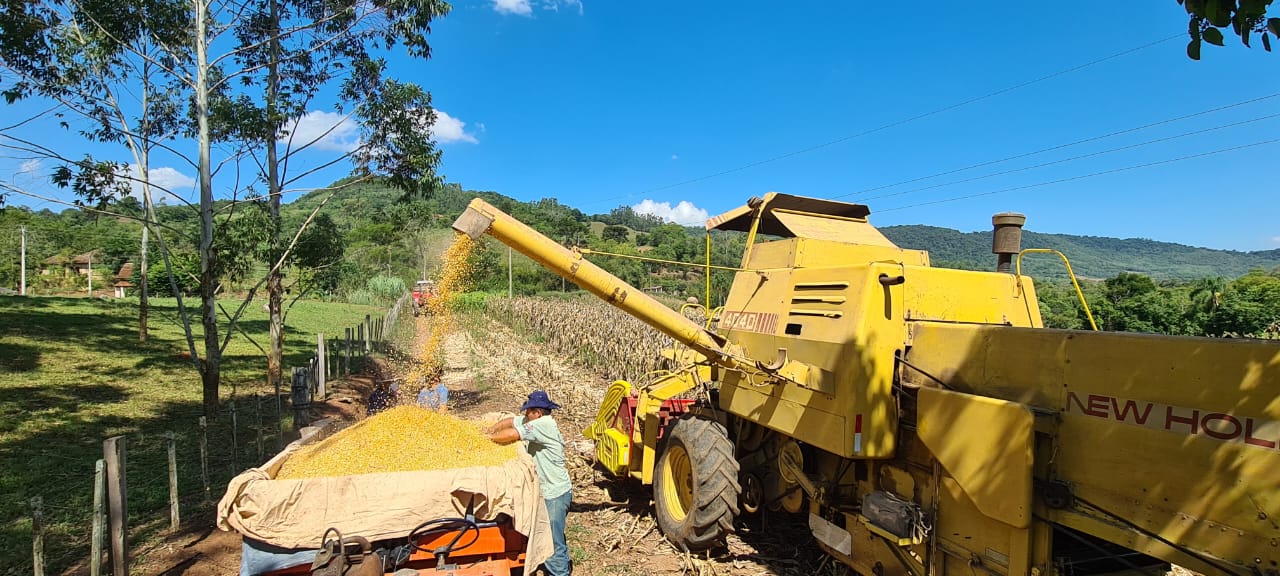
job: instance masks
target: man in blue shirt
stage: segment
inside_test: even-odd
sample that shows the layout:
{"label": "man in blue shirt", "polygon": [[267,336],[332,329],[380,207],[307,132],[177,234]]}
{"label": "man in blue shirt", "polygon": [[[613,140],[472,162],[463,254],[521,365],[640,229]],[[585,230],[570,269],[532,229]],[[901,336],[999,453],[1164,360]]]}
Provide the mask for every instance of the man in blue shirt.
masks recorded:
{"label": "man in blue shirt", "polygon": [[423,387],[417,397],[417,403],[421,406],[438,411],[446,411],[449,395],[447,386],[441,381],[434,387],[429,386]]}
{"label": "man in blue shirt", "polygon": [[571,483],[565,463],[563,440],[556,423],[550,413],[561,406],[551,402],[544,390],[536,390],[530,394],[521,409],[524,415],[503,419],[488,429],[489,438],[496,443],[506,445],[522,440],[526,442],[528,451],[534,460],[542,493],[550,518],[554,548],[553,555],[542,565],[549,576],[567,576],[571,574],[571,566],[565,533],[567,514],[572,500]]}

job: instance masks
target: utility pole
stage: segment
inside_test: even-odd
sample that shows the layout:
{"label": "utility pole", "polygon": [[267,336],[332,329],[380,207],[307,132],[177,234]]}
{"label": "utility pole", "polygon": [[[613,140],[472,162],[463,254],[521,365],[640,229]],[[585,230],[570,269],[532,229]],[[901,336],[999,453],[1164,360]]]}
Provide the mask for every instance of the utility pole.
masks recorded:
{"label": "utility pole", "polygon": [[19,293],[22,297],[26,295],[25,252],[26,254],[26,241],[25,226],[21,226],[21,247],[20,270],[20,289]]}
{"label": "utility pole", "polygon": [[513,284],[512,261],[512,251],[511,247],[508,247],[508,296],[509,298],[513,297]]}
{"label": "utility pole", "polygon": [[92,298],[92,250],[90,250],[88,254],[88,296]]}

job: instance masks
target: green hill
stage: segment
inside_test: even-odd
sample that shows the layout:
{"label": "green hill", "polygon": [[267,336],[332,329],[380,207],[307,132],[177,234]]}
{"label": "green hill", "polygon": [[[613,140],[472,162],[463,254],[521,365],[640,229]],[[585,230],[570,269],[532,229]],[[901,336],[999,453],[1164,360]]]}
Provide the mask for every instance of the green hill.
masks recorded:
{"label": "green hill", "polygon": [[[1028,230],[1023,233],[1023,248],[1049,248],[1061,251],[1069,258],[1078,276],[1089,278],[1110,278],[1122,272],[1140,273],[1156,279],[1181,280],[1218,276],[1233,278],[1256,268],[1272,269],[1280,265],[1280,250],[1245,252],[1208,249],[1145,239],[1121,239],[1102,237],[1039,233]],[[951,229],[920,225],[886,227],[881,230],[888,238],[903,247],[928,250],[935,265],[969,269],[989,269],[994,268],[995,256],[991,254],[991,232],[961,232]],[[1045,255],[1024,256],[1024,271],[1034,275],[1055,277],[1064,275],[1063,265],[1056,257]]]}
{"label": "green hill", "polygon": [[[607,224],[627,225],[629,242],[635,243],[642,228],[653,226],[652,217],[637,216],[624,206],[607,213],[588,215],[551,199],[534,202],[522,202],[495,192],[465,190],[457,184],[450,184],[425,201],[402,202],[399,193],[375,182],[343,188],[322,209],[356,239],[375,240],[379,235],[396,236],[391,224],[415,223],[427,228],[446,229],[471,199],[478,196],[524,221],[545,230],[544,223],[558,218],[580,222],[586,234],[598,238]],[[1280,266],[1280,249],[1248,252],[1209,249],[1146,239],[1130,239],[1043,233],[1027,230],[1023,233],[1024,248],[1053,248],[1066,254],[1078,276],[1085,278],[1111,278],[1122,272],[1140,273],[1158,280],[1188,280],[1204,277],[1237,277],[1257,268],[1270,270]],[[922,225],[906,225],[881,228],[887,237],[902,247],[927,250],[935,266],[982,270],[994,268],[990,232],[961,232],[953,229]],[[1024,272],[1041,277],[1065,277],[1065,271],[1059,259],[1049,255],[1031,255],[1024,258]],[[328,192],[318,191],[300,197],[283,207],[286,218],[302,219]],[[688,228],[690,235],[701,238],[701,228]]]}

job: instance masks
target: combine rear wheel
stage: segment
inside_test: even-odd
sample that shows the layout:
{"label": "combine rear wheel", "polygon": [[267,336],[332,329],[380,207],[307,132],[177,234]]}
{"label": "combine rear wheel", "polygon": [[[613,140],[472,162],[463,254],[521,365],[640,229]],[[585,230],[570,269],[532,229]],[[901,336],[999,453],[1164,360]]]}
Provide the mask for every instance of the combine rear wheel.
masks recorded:
{"label": "combine rear wheel", "polygon": [[685,416],[668,429],[665,448],[655,466],[654,497],[658,525],[666,537],[679,548],[690,551],[704,550],[722,542],[725,536],[733,530],[741,490],[738,480],[739,466],[725,428],[715,421]]}

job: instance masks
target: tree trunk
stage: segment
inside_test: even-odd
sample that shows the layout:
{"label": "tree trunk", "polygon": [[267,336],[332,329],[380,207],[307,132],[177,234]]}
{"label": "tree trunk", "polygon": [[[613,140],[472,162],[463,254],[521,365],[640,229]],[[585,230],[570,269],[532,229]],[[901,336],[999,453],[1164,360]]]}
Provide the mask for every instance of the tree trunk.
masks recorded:
{"label": "tree trunk", "polygon": [[[267,156],[266,160],[267,180],[269,195],[269,215],[271,224],[270,259],[271,270],[267,282],[269,321],[268,386],[271,390],[282,378],[283,323],[282,318],[283,284],[282,266],[276,266],[281,256],[281,221],[280,217],[281,195],[278,152],[276,138],[279,131],[276,106],[279,88],[278,62],[280,50],[278,40],[272,40],[268,66],[266,103],[267,117],[273,128],[269,141],[265,143]],[[277,16],[277,2],[271,1],[268,8],[273,30],[273,38],[278,38],[280,25]]]}
{"label": "tree trunk", "polygon": [[[148,317],[148,270],[147,251],[149,239],[149,220],[143,224],[140,253],[139,291],[140,302],[139,309],[139,342],[144,343],[148,340],[148,327],[147,323]],[[144,214],[148,212],[144,208]]]}
{"label": "tree trunk", "polygon": [[218,334],[216,299],[217,278],[216,273],[216,256],[213,245],[213,196],[211,178],[211,136],[209,123],[208,90],[207,22],[208,12],[207,0],[194,0],[196,25],[197,87],[195,96],[198,128],[198,163],[200,198],[200,220],[201,226],[199,246],[200,266],[201,323],[203,327],[205,347],[205,356],[203,364],[197,366],[201,369],[204,413],[209,418],[216,416],[219,400],[220,370],[220,346]]}

